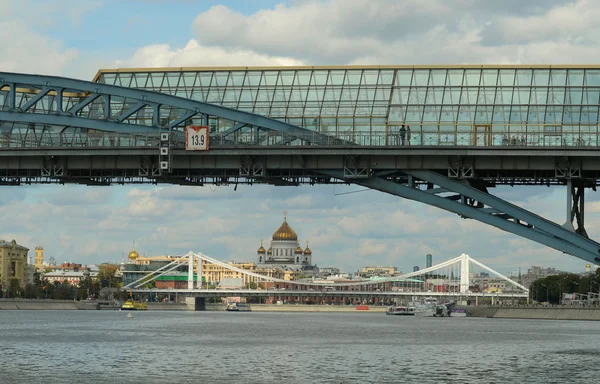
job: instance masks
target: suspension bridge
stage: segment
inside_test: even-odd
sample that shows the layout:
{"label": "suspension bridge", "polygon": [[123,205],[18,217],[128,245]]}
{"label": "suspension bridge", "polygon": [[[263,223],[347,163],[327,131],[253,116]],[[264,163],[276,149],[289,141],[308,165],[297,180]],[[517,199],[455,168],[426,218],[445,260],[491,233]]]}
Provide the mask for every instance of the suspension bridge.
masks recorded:
{"label": "suspension bridge", "polygon": [[[472,299],[474,302],[487,299],[492,302],[507,299],[523,301],[529,297],[529,290],[522,285],[492,269],[465,254],[425,269],[396,276],[373,279],[347,279],[335,281],[329,280],[305,279],[296,281],[277,279],[236,267],[201,253],[190,252],[182,256],[171,256],[173,260],[168,264],[126,285],[123,289],[140,297],[180,296],[204,298],[248,297],[265,298],[295,302],[331,302],[347,300],[355,302],[373,301],[380,302],[388,302],[393,299],[407,299],[413,297],[439,297],[464,301]],[[243,286],[235,289],[203,288],[202,279],[194,277],[202,275],[202,264],[213,264],[237,273],[242,280],[257,283],[258,289],[248,289]],[[187,289],[167,289],[147,288],[150,283],[160,277],[170,274],[183,265],[187,266],[188,273]]]}

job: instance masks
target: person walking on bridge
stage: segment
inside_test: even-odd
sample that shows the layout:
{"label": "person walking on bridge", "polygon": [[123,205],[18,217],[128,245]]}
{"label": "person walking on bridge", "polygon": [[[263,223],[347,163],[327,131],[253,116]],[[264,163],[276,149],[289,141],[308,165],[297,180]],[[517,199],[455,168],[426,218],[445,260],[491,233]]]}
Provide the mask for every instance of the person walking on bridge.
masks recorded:
{"label": "person walking on bridge", "polygon": [[401,145],[403,146],[405,145],[406,131],[405,125],[403,124],[400,129],[400,133]]}
{"label": "person walking on bridge", "polygon": [[406,128],[406,139],[407,145],[409,145],[410,147],[411,135],[411,130],[410,126],[407,125]]}

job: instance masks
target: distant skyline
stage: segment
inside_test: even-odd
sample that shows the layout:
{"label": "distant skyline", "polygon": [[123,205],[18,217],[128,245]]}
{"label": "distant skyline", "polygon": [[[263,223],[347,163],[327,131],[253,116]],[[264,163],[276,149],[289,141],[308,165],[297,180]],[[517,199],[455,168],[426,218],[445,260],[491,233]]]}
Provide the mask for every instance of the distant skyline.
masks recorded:
{"label": "distant skyline", "polygon": [[[356,0],[258,1],[64,0],[52,2],[30,0],[0,2],[0,70],[58,75],[91,80],[100,68],[138,67],[374,64],[587,64],[600,62],[600,2],[585,0],[478,1]],[[585,262],[497,229],[430,207],[373,191],[344,194],[363,189],[355,186],[307,186],[297,187],[247,186],[230,187],[126,186],[100,187],[37,185],[1,188],[0,199],[0,239],[15,240],[33,250],[36,245],[44,246],[46,258],[89,264],[119,260],[128,253],[134,240],[139,253],[150,255],[181,254],[194,249],[221,260],[254,260],[262,238],[266,244],[283,219],[284,209],[303,246],[309,240],[316,264],[354,271],[365,265],[393,265],[405,272],[425,263],[425,254],[432,253],[435,263],[464,253],[503,273],[525,271],[535,264],[579,273],[585,269]],[[560,224],[565,222],[566,187],[499,187],[490,192]],[[600,239],[600,200],[597,192],[587,191],[586,228],[591,238]]]}

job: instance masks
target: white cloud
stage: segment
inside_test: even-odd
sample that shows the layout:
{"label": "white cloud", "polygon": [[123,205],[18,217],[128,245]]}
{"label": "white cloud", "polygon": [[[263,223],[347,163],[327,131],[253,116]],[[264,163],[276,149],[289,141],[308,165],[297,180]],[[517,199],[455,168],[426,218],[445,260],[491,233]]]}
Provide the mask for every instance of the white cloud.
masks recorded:
{"label": "white cloud", "polygon": [[[231,187],[182,187],[88,188],[64,186],[9,189],[0,196],[0,214],[14,219],[0,223],[0,233],[8,240],[16,239],[27,246],[44,245],[49,256],[88,263],[119,259],[129,251],[135,239],[138,250],[145,254],[184,253],[193,248],[220,259],[253,260],[262,237],[266,243],[282,221],[282,210],[288,210],[288,220],[298,234],[302,245],[309,240],[316,263],[355,270],[366,264],[398,265],[404,272],[424,263],[424,254],[431,253],[437,262],[466,253],[498,270],[514,269],[536,264],[574,270],[583,262],[498,229],[433,208],[374,192],[334,197],[333,187],[280,188],[260,186],[240,186],[235,193]],[[440,0],[423,1],[361,0],[301,1],[244,15],[220,4],[197,16],[192,26],[192,34],[175,42],[134,47],[119,58],[109,57],[102,51],[68,46],[58,33],[43,33],[56,23],[57,10],[69,9],[68,21],[77,27],[83,13],[92,11],[97,3],[70,1],[67,7],[32,7],[30,3],[0,3],[0,70],[87,77],[99,67],[263,66],[267,65],[477,63],[587,63],[600,61],[598,16],[600,4],[592,1],[508,0],[499,3],[471,0],[451,3]],[[518,205],[561,223],[564,219],[564,188],[538,189],[513,188],[496,191]],[[588,214],[588,231],[593,238],[600,238],[600,221]],[[588,204],[588,213],[600,211],[597,200]],[[53,15],[43,26],[39,14]],[[131,24],[127,33],[135,35],[136,22]],[[81,34],[93,33],[80,26]],[[164,28],[165,36],[170,37],[168,28]]]}
{"label": "white cloud", "polygon": [[192,39],[182,48],[173,48],[166,44],[151,45],[140,48],[129,59],[115,62],[116,67],[183,67],[206,66],[265,66],[270,65],[277,66],[304,65],[302,61],[283,56],[274,56],[266,54],[260,54],[248,49],[227,49],[222,47],[201,45],[197,40]]}

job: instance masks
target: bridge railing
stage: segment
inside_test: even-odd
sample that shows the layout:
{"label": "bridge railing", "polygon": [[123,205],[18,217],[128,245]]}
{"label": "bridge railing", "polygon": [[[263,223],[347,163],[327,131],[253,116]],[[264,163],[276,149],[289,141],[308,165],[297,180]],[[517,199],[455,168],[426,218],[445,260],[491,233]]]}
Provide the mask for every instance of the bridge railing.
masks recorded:
{"label": "bridge railing", "polygon": [[[437,132],[421,131],[413,131],[410,136],[387,132],[363,132],[343,133],[327,136],[331,140],[323,142],[322,136],[317,139],[317,133],[309,133],[301,136],[278,132],[268,131],[257,134],[253,132],[235,132],[225,136],[218,133],[211,134],[210,147],[252,146],[267,147],[278,147],[293,146],[300,147],[313,146],[315,142],[319,142],[319,146],[334,146],[391,147],[395,148],[428,146],[443,147],[575,147],[600,147],[600,138],[597,132],[577,133],[565,132],[557,133],[538,131],[482,132],[472,131]],[[107,132],[68,132],[58,133],[50,131],[37,132],[31,131],[15,131],[0,134],[0,149],[27,148],[126,148],[159,147],[159,133],[120,134]],[[185,148],[185,141],[182,134],[173,134],[171,144],[173,148]]]}

